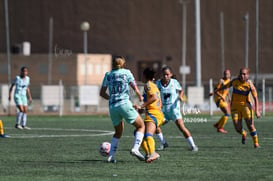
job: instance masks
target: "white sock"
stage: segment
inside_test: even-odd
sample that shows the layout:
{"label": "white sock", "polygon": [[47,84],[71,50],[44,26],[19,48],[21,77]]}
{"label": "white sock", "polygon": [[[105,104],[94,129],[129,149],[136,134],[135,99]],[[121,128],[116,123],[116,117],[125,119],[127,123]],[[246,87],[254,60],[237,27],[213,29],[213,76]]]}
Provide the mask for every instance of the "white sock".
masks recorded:
{"label": "white sock", "polygon": [[191,147],[195,147],[196,146],[194,142],[192,137],[191,136],[185,139],[187,140],[187,141]]}
{"label": "white sock", "polygon": [[27,120],[27,113],[23,113],[22,119],[23,123],[22,121],[22,126],[26,126]]}
{"label": "white sock", "polygon": [[113,159],[118,146],[119,140],[118,138],[113,137],[111,143],[110,155],[111,157],[112,155]]}
{"label": "white sock", "polygon": [[134,144],[133,149],[138,150],[139,150],[139,148],[141,145],[144,135],[142,132],[138,132],[138,130],[135,134]]}
{"label": "white sock", "polygon": [[163,146],[166,142],[164,138],[162,133],[156,134],[157,136],[157,137]]}
{"label": "white sock", "polygon": [[16,120],[16,124],[20,125],[23,114],[22,112],[18,112],[17,115]]}

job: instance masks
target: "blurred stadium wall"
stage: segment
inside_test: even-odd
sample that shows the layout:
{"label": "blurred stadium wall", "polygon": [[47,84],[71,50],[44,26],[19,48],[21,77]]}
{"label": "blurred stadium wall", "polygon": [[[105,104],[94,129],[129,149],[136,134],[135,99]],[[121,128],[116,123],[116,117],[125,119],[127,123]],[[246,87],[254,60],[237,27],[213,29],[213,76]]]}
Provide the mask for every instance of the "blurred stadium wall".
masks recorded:
{"label": "blurred stadium wall", "polygon": [[[75,69],[73,65],[78,53],[83,53],[83,33],[79,25],[84,21],[89,21],[90,27],[88,34],[88,53],[99,54],[123,55],[127,60],[127,67],[131,69],[135,76],[139,80],[144,67],[151,66],[159,70],[164,63],[171,66],[178,79],[181,80],[179,69],[182,60],[182,5],[176,0],[73,0],[8,0],[9,4],[10,41],[12,54],[11,59],[12,79],[18,72],[23,60],[30,59],[29,64],[34,95],[38,98],[40,94],[39,89],[35,94],[35,88],[47,81],[46,71],[44,77],[38,75],[37,70],[47,63],[49,35],[49,18],[52,17],[54,21],[53,31],[53,61],[69,62],[67,69],[68,75],[61,76],[54,73],[54,80],[62,79],[66,86],[75,86]],[[251,73],[255,73],[255,0],[201,0],[201,33],[202,83],[206,88],[207,93],[208,81],[211,77],[216,82],[222,75],[221,66],[220,18],[220,12],[224,13],[225,61],[225,67],[231,69],[233,76],[237,76],[239,69],[245,65],[245,22],[243,18],[249,12],[249,66]],[[273,71],[271,65],[273,54],[273,36],[272,32],[273,26],[273,1],[265,0],[260,0],[259,53],[259,74],[268,76],[267,84],[271,87]],[[187,85],[193,85],[195,80],[194,15],[194,0],[189,0],[187,4],[187,43],[186,64],[191,67],[191,72],[187,77]],[[7,84],[7,69],[5,35],[4,1],[0,1],[0,48],[0,78],[2,84]],[[31,56],[23,56],[20,53],[24,41],[31,42]],[[54,53],[57,46],[57,51],[65,51],[69,53],[57,57]]]}

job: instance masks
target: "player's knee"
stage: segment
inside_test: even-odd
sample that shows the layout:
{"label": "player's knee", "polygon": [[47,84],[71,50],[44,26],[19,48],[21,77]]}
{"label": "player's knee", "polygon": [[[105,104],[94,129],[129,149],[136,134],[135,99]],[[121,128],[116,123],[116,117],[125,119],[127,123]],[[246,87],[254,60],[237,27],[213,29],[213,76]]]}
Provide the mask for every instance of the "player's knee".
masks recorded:
{"label": "player's knee", "polygon": [[144,130],[145,128],[145,127],[144,123],[140,117],[137,117],[137,118],[133,124],[136,128],[136,129],[140,130]]}
{"label": "player's knee", "polygon": [[157,134],[161,133],[161,129],[158,127],[155,132]]}
{"label": "player's knee", "polygon": [[235,124],[238,122],[239,118],[237,115],[232,115],[232,119]]}
{"label": "player's knee", "polygon": [[237,124],[234,125],[235,127],[236,132],[241,133],[242,129],[242,126]]}
{"label": "player's knee", "polygon": [[254,125],[252,123],[249,127],[249,131],[252,132],[256,131],[256,129]]}

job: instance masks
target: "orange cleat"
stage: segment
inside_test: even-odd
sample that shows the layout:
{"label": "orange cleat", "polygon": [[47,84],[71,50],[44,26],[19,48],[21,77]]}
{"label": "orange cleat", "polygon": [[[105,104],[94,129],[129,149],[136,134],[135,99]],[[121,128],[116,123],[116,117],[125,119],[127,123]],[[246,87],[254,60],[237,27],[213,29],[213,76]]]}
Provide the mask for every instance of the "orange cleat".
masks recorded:
{"label": "orange cleat", "polygon": [[160,155],[156,152],[154,152],[146,161],[146,163],[152,163],[154,160],[159,159]]}

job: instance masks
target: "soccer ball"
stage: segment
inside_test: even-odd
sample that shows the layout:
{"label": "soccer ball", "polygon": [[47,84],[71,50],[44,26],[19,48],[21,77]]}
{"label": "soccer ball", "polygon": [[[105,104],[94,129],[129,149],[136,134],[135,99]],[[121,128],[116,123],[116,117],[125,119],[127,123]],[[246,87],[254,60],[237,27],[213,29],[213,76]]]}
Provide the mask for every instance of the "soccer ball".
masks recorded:
{"label": "soccer ball", "polygon": [[111,147],[111,144],[108,142],[104,142],[100,144],[99,151],[101,155],[105,157],[109,156]]}

